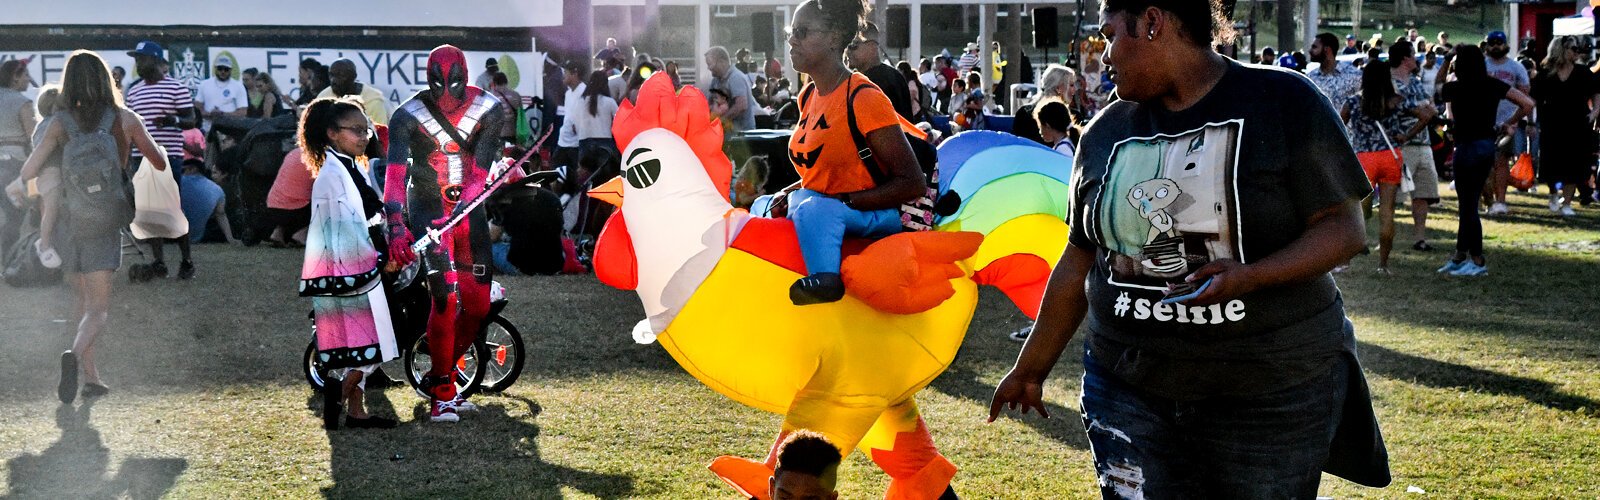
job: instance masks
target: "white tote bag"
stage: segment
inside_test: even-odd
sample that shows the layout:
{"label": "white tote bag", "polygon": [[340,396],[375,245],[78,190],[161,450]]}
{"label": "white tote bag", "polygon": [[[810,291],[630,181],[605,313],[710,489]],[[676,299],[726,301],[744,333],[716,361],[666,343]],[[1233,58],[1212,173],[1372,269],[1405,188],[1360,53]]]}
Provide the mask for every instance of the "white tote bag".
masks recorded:
{"label": "white tote bag", "polygon": [[[130,228],[134,237],[138,239],[185,237],[189,231],[188,222],[182,210],[179,188],[170,171],[159,171],[153,167],[149,159],[145,158],[132,179],[135,202],[135,216]],[[179,168],[179,165],[169,165],[168,168]]]}

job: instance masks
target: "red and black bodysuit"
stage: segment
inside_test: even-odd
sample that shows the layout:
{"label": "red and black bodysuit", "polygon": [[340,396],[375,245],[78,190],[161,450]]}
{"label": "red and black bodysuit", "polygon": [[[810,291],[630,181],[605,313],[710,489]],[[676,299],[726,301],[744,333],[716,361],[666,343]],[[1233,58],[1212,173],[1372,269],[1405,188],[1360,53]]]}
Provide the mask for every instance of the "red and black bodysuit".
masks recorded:
{"label": "red and black bodysuit", "polygon": [[451,371],[473,341],[489,311],[492,262],[487,222],[482,205],[471,212],[466,224],[460,224],[442,235],[440,243],[424,256],[411,255],[410,243],[429,229],[441,227],[457,204],[472,199],[485,189],[489,168],[499,159],[502,150],[498,135],[503,119],[502,103],[484,90],[468,85],[467,64],[461,49],[444,44],[430,52],[427,68],[428,87],[403,104],[391,118],[385,189],[385,207],[389,219],[390,247],[400,266],[420,256],[433,304],[428,320],[427,335],[433,365],[426,383],[435,407],[458,399]]}

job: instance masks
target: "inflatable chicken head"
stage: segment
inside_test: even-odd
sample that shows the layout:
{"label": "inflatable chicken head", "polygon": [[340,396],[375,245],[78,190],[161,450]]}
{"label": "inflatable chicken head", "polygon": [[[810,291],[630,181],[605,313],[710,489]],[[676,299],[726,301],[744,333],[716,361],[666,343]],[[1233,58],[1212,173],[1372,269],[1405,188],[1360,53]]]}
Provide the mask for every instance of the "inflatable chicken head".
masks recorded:
{"label": "inflatable chicken head", "polygon": [[720,123],[711,118],[706,97],[692,86],[676,92],[667,74],[656,74],[642,86],[636,102],[622,104],[613,123],[613,133],[621,149],[622,175],[591,191],[590,195],[619,206],[603,231],[595,251],[596,275],[610,286],[638,291],[654,331],[662,331],[723,253],[734,229],[728,228],[730,207],[728,196],[732,170],[731,162],[722,152],[723,129]]}

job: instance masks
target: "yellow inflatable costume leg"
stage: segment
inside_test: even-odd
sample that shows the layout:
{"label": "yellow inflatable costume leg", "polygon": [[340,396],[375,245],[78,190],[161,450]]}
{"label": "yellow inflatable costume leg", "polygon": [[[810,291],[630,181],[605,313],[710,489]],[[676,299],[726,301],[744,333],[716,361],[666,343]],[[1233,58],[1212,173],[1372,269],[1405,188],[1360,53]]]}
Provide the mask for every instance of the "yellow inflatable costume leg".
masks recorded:
{"label": "yellow inflatable costume leg", "polygon": [[938,452],[914,401],[909,400],[885,410],[858,445],[859,449],[870,458],[892,478],[884,498],[892,500],[919,500],[940,498],[958,469],[951,462]]}

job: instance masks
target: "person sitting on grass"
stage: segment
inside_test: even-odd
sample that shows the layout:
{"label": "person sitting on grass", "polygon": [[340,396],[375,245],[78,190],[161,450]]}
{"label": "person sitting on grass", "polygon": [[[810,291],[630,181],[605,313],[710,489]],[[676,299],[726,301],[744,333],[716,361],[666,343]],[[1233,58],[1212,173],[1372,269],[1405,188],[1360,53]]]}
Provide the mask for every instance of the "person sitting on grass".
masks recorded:
{"label": "person sitting on grass", "polygon": [[838,448],[820,433],[806,430],[798,430],[788,436],[780,445],[776,453],[777,461],[774,473],[769,482],[769,497],[774,500],[833,500],[839,497],[836,488],[838,467],[842,460],[842,456]]}
{"label": "person sitting on grass", "polygon": [[190,228],[189,237],[192,243],[199,243],[206,240],[208,222],[212,220],[216,221],[221,234],[219,239],[214,237],[212,241],[220,240],[232,244],[243,244],[234,237],[229,218],[226,213],[226,200],[222,188],[206,174],[206,168],[203,160],[195,159],[187,159],[182,162],[183,177],[179,187],[181,206]]}

